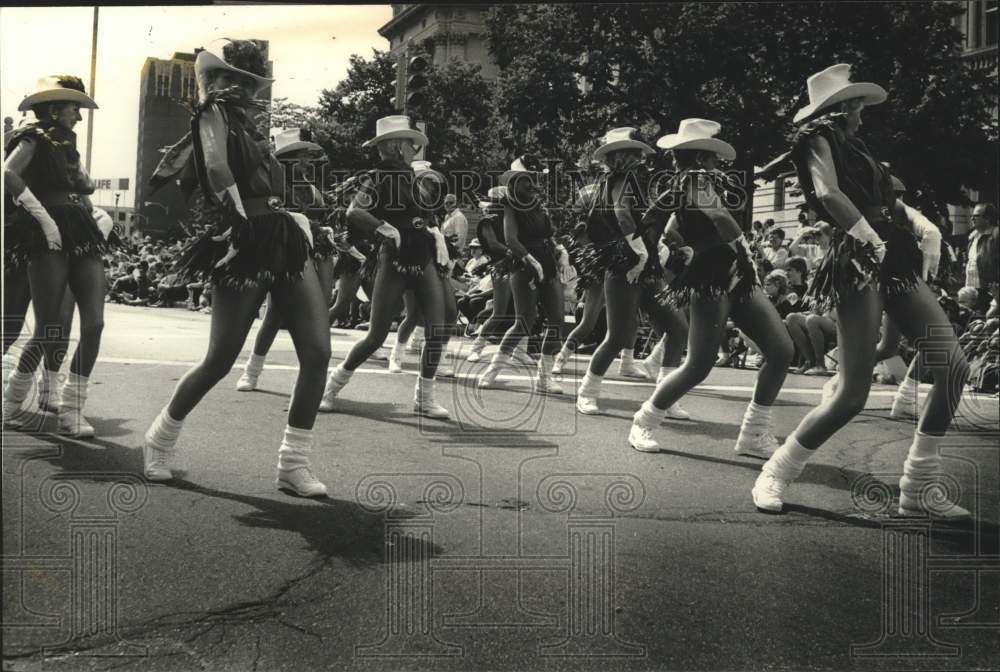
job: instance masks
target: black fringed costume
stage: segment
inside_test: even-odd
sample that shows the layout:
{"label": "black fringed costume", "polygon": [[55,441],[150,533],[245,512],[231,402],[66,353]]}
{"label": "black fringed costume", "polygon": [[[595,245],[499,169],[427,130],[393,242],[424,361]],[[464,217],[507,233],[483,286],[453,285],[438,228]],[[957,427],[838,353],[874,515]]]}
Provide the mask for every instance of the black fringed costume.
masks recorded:
{"label": "black fringed costume", "polygon": [[[80,156],[76,146],[76,134],[60,126],[46,122],[39,122],[22,127],[9,133],[4,151],[9,155],[21,141],[28,139],[34,142],[34,154],[23,177],[25,183],[56,223],[62,239],[62,252],[71,257],[101,258],[112,246],[104,237],[82,197],[92,191],[81,183]],[[25,210],[18,208],[11,212],[5,224],[5,263],[11,265],[11,269],[22,268],[33,255],[49,251],[48,243],[39,223]]]}
{"label": "black fringed costume", "polygon": [[[270,150],[269,140],[257,130],[248,108],[261,107],[263,103],[245,98],[235,86],[222,91],[212,93],[192,112],[191,133],[167,151],[150,184],[162,184],[192,160],[204,198],[200,217],[207,225],[207,231],[189,243],[181,252],[174,267],[184,282],[210,279],[215,285],[241,289],[289,281],[299,278],[311,253],[307,237],[289,212],[281,206],[284,188],[282,167]],[[212,109],[218,110],[227,123],[227,162],[235,180],[247,217],[243,218],[228,199],[223,204],[217,201],[208,182],[199,129],[202,115]]]}
{"label": "black fringed costume", "polygon": [[685,245],[693,248],[695,253],[689,264],[682,269],[675,265],[680,259],[678,254],[672,255],[671,270],[679,273],[658,296],[659,301],[680,307],[689,304],[693,295],[711,298],[720,298],[727,295],[736,303],[745,302],[760,285],[750,252],[743,238],[727,243],[722,240],[714,224],[704,212],[689,201],[690,195],[707,186],[718,194],[721,202],[725,203],[726,182],[721,172],[696,169],[687,169],[676,174],[651,206],[650,211],[656,213],[657,222],[666,222],[671,213],[676,213],[681,235]]}
{"label": "black fringed costume", "polygon": [[861,212],[886,245],[886,255],[880,265],[871,243],[864,243],[847,234],[841,227],[835,226],[830,248],[813,275],[806,297],[811,308],[822,312],[834,308],[854,293],[867,286],[878,288],[886,298],[912,292],[920,276],[922,260],[917,238],[906,225],[906,215],[897,208],[890,173],[873,156],[863,141],[845,135],[837,121],[844,113],[829,113],[805,124],[793,136],[791,150],[768,165],[760,175],[766,178],[772,176],[789,160],[794,167],[807,202],[821,220],[835,222],[817,198],[807,163],[809,141],[815,137],[824,137],[829,144],[837,176],[838,187]]}

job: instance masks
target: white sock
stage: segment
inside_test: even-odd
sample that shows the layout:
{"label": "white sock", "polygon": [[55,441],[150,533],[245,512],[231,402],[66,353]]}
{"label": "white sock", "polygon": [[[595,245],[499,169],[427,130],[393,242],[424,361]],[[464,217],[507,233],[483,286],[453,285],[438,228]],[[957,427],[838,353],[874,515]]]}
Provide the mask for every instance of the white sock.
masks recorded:
{"label": "white sock", "polygon": [[259,355],[252,353],[251,354],[245,366],[245,373],[251,376],[257,377],[261,374],[266,359],[266,355]]}
{"label": "white sock", "polygon": [[634,423],[642,426],[651,427],[658,426],[663,418],[665,411],[654,406],[651,400],[647,400],[633,416]]}
{"label": "white sock", "polygon": [[624,364],[634,363],[634,354],[633,349],[627,348],[620,351],[620,357],[623,365]]}
{"label": "white sock", "polygon": [[404,355],[405,348],[407,344],[407,341],[399,340],[398,337],[391,351],[391,357],[395,359],[401,359]]}
{"label": "white sock", "polygon": [[424,327],[418,327],[415,327],[412,333],[412,338],[415,343],[419,342],[425,339],[425,331]]}
{"label": "white sock", "polygon": [[511,355],[507,354],[502,351],[498,350],[491,359],[490,363],[490,367],[500,367],[509,364],[512,360]]}
{"label": "white sock", "polygon": [[57,390],[59,374],[59,371],[52,371],[43,368],[42,375],[40,379],[39,390],[39,395],[42,396],[50,395]]}
{"label": "white sock", "polygon": [[64,411],[82,410],[88,394],[89,378],[75,374],[70,372],[67,376],[67,380],[61,391],[60,410]]}
{"label": "white sock", "polygon": [[336,382],[342,385],[346,385],[351,378],[354,372],[345,368],[344,368],[343,362],[333,369],[331,376]]}
{"label": "white sock", "polygon": [[656,344],[644,361],[656,363],[662,365],[663,352],[664,348],[662,338]]}
{"label": "white sock", "polygon": [[810,450],[801,445],[794,436],[790,436],[765,464],[762,470],[778,478],[791,481],[798,477],[815,451]]}
{"label": "white sock", "polygon": [[897,393],[907,399],[915,399],[917,395],[919,387],[918,381],[907,376],[897,388]]}
{"label": "white sock", "polygon": [[578,394],[578,396],[595,397],[599,395],[601,386],[603,381],[603,376],[599,376],[593,373],[588,369],[581,382]]}
{"label": "white sock", "polygon": [[746,410],[742,422],[741,431],[748,431],[756,434],[765,432],[770,429],[771,421],[772,407],[761,405],[751,401]]}
{"label": "white sock", "polygon": [[915,433],[913,442],[908,452],[908,459],[914,458],[918,459],[937,458],[939,455],[939,447],[944,437],[924,434],[919,431]]}
{"label": "white sock", "polygon": [[177,420],[171,417],[167,407],[165,406],[150,427],[146,434],[146,440],[153,445],[156,449],[164,452],[168,452],[172,451],[178,438],[184,422],[183,420]]}
{"label": "white sock", "polygon": [[282,442],[279,448],[278,463],[278,469],[287,471],[307,467],[310,463],[309,456],[312,450],[314,431],[310,429],[301,429],[286,425]]}
{"label": "white sock", "polygon": [[4,392],[4,396],[6,400],[16,402],[22,402],[27,396],[34,382],[35,377],[33,373],[24,373],[15,369],[7,380]]}
{"label": "white sock", "polygon": [[541,377],[546,378],[550,375],[554,364],[554,357],[551,355],[543,355],[540,356],[538,364],[538,372]]}

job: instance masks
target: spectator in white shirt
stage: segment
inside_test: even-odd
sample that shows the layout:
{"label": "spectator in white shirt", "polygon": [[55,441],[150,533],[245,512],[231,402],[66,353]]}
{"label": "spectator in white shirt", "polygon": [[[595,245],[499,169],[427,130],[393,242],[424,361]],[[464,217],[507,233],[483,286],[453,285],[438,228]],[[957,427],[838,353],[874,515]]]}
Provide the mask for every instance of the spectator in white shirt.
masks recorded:
{"label": "spectator in white shirt", "polygon": [[814,226],[805,226],[801,228],[798,236],[789,244],[788,249],[791,255],[804,257],[809,264],[811,270],[815,270],[829,249],[832,238],[832,226],[826,222],[820,221]]}
{"label": "spectator in white shirt", "polygon": [[770,265],[772,270],[784,269],[788,256],[788,250],[783,245],[785,233],[783,229],[779,228],[775,228],[769,232],[767,245],[762,248],[761,253],[763,257]]}
{"label": "spectator in white shirt", "polygon": [[442,233],[447,237],[452,237],[457,248],[460,253],[464,253],[465,248],[468,235],[468,222],[465,216],[458,207],[457,202],[457,198],[452,194],[448,194],[445,198],[444,205],[447,215],[441,229]]}

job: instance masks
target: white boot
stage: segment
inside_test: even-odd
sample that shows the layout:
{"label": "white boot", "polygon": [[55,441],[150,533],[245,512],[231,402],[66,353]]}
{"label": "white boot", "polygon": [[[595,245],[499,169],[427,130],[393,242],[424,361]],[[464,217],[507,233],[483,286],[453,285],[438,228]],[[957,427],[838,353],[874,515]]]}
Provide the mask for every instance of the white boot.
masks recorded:
{"label": "white boot", "polygon": [[415,327],[406,345],[406,352],[414,354],[419,354],[425,342],[424,327]]}
{"label": "white boot", "polygon": [[557,383],[550,373],[554,365],[553,357],[549,355],[542,355],[539,360],[537,367],[537,391],[541,393],[556,394],[562,394],[564,389]]}
{"label": "white boot", "polygon": [[165,481],[173,478],[171,463],[173,457],[177,454],[176,443],[183,425],[184,420],[176,420],[171,417],[165,406],[145,434],[143,448],[144,473],[147,479],[153,481]]}
{"label": "white boot", "polygon": [[510,356],[512,361],[519,363],[530,368],[535,368],[537,363],[536,362],[527,351],[517,346],[512,352]]}
{"label": "white boot", "polygon": [[620,351],[619,375],[630,378],[646,379],[649,377],[644,366],[641,366],[635,362],[633,350],[630,348]]}
{"label": "white boot", "polygon": [[511,365],[512,361],[511,357],[499,350],[493,357],[486,370],[482,373],[477,381],[477,387],[480,389],[487,389],[493,387],[498,376],[502,369]]}
{"label": "white boot", "polygon": [[664,348],[662,337],[656,344],[648,356],[643,360],[642,364],[646,371],[647,377],[652,380],[659,382],[660,378],[664,369],[663,364],[663,356]]}
{"label": "white boot", "polygon": [[423,416],[434,419],[449,419],[450,415],[449,410],[434,402],[434,379],[418,376],[414,391],[414,413]]}
{"label": "white boot", "polygon": [[319,408],[319,412],[333,412],[335,408],[335,400],[337,396],[342,389],[349,381],[354,372],[345,369],[342,362],[330,372]]}
{"label": "white boot", "polygon": [[664,418],[674,420],[691,420],[690,413],[681,407],[678,401],[668,407],[664,413]]}
{"label": "white boot", "polygon": [[772,407],[760,405],[752,400],[745,413],[741,426],[741,430],[734,449],[737,455],[752,456],[767,460],[781,446],[771,432],[771,415]]}
{"label": "white boot", "polygon": [[22,408],[24,402],[28,396],[35,381],[34,373],[22,373],[15,368],[4,385],[2,411],[4,425],[15,426],[29,416]]}
{"label": "white boot", "polygon": [[402,342],[397,339],[389,355],[388,362],[388,371],[391,373],[401,373],[403,370],[403,363],[405,359],[406,341]]}
{"label": "white boot", "polygon": [[245,365],[244,371],[237,383],[236,387],[237,391],[251,391],[256,389],[258,380],[264,366],[266,356],[251,353],[251,354]]}
{"label": "white boot", "polygon": [[663,416],[664,411],[655,407],[648,399],[633,416],[633,423],[630,429],[628,440],[630,445],[636,450],[643,452],[656,452],[660,451],[660,446],[653,436],[653,432]]}
{"label": "white boot", "polygon": [[468,356],[466,357],[466,361],[475,363],[474,362],[479,362],[482,356],[482,352],[488,344],[487,340],[481,336],[479,336],[472,342]]}
{"label": "white boot", "polygon": [[310,469],[310,456],[313,444],[313,430],[301,429],[286,425],[282,442],[279,448],[276,485],[281,490],[290,491],[301,497],[327,497],[327,487],[313,475]]}
{"label": "white boot", "polygon": [[788,437],[784,445],[779,448],[764,465],[760,474],[756,480],[751,492],[754,504],[758,509],[768,512],[779,512],[783,510],[784,494],[788,487],[801,473],[814,452],[805,448],[793,437]]}
{"label": "white boot", "polygon": [[898,387],[894,396],[890,413],[890,417],[894,419],[915,419],[919,416],[918,397],[918,381],[912,379],[907,376]]}
{"label": "white boot", "polygon": [[58,415],[58,424],[59,432],[76,438],[92,438],[95,433],[94,429],[83,416],[83,412],[88,394],[88,378],[71,373],[69,373],[66,382],[61,391]]}
{"label": "white boot", "polygon": [[58,413],[59,407],[59,371],[53,371],[43,368],[41,376],[38,381],[38,407],[40,411],[47,412]]}
{"label": "white boot", "polygon": [[941,458],[939,452],[939,446],[943,437],[932,436],[916,432],[905,463],[903,475],[900,480],[899,514],[909,516],[927,516],[932,518],[948,520],[965,520],[971,518],[970,512],[949,499],[946,485],[941,482]]}
{"label": "white boot", "polygon": [[599,405],[599,398],[601,385],[603,380],[603,376],[598,376],[592,373],[588,369],[582,380],[577,393],[576,407],[580,413],[590,415],[596,415],[601,413]]}

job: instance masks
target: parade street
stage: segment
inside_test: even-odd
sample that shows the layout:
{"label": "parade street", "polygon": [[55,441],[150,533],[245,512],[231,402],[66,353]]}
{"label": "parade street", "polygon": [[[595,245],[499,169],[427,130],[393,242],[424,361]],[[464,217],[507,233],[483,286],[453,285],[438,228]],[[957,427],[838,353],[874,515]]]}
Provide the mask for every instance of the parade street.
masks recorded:
{"label": "parade street", "polygon": [[[64,440],[54,432],[55,416],[37,416],[27,431],[4,431],[3,483],[4,670],[119,669],[169,670],[754,669],[987,669],[995,666],[1000,616],[997,435],[958,419],[943,451],[953,495],[977,517],[973,524],[949,525],[896,516],[895,496],[914,425],[887,418],[893,387],[876,384],[865,411],[824,446],[789,490],[784,516],[756,512],[749,492],[763,462],[734,455],[733,446],[757,372],[718,367],[684,402],[695,421],[664,421],[657,435],[669,451],[638,453],[626,441],[631,418],[653,385],[607,374],[600,417],[576,414],[572,393],[587,360],[578,356],[564,377],[565,396],[535,396],[527,368],[508,378],[503,389],[478,392],[467,381],[486,365],[464,363],[462,338],[450,346],[458,355],[457,378],[440,380],[437,401],[453,412],[450,423],[417,418],[411,413],[417,355],[409,354],[404,374],[388,374],[385,361],[368,361],[338,399],[336,413],[318,415],[313,471],[329,488],[330,498],[310,501],[277,491],[274,484],[277,451],[297,365],[291,339],[281,331],[255,393],[234,390],[254,332],[232,372],[191,414],[179,443],[184,476],[163,485],[142,478],[141,436],[168,399],[178,378],[205,353],[210,318],[198,312],[110,305],[87,412],[99,438],[89,441]],[[774,428],[780,440],[817,404],[825,378],[790,375],[775,407]],[[333,331],[334,362],[339,362],[361,331]]]}

